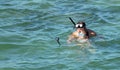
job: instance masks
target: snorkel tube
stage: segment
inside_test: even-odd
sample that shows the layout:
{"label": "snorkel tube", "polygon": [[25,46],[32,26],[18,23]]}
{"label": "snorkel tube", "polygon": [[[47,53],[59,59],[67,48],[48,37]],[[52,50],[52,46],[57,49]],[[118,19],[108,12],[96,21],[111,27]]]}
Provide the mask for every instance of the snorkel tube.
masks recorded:
{"label": "snorkel tube", "polygon": [[73,21],[71,17],[69,17],[69,18],[73,24],[74,25],[73,29],[74,28],[76,27],[76,23]]}

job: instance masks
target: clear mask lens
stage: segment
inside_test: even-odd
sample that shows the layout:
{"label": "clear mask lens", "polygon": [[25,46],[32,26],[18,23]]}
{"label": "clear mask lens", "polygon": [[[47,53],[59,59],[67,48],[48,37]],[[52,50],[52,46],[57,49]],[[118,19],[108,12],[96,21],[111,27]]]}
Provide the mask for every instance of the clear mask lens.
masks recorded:
{"label": "clear mask lens", "polygon": [[82,28],[83,26],[83,24],[76,24],[76,28]]}

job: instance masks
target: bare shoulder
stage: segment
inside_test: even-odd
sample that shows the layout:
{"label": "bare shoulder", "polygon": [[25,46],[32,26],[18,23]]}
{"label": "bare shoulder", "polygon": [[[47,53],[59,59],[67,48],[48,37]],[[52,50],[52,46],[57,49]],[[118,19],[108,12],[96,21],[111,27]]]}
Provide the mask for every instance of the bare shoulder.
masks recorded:
{"label": "bare shoulder", "polygon": [[76,37],[77,36],[77,32],[76,31],[71,34],[72,37]]}
{"label": "bare shoulder", "polygon": [[69,36],[69,37],[67,41],[69,43],[71,43],[76,37],[75,32],[74,32],[70,35]]}
{"label": "bare shoulder", "polygon": [[89,34],[89,36],[96,36],[97,35],[96,32],[90,29],[87,29],[87,30]]}
{"label": "bare shoulder", "polygon": [[71,33],[75,36],[79,33],[75,31],[76,32]]}
{"label": "bare shoulder", "polygon": [[72,32],[69,36],[69,37],[73,36],[72,37],[74,36],[74,32]]}

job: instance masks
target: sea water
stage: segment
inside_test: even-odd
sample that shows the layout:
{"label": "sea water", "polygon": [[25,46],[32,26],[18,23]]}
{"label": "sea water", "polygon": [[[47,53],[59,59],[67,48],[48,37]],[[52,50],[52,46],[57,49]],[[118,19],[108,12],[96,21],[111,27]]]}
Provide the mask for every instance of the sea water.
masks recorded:
{"label": "sea water", "polygon": [[[120,70],[120,0],[0,0],[0,70]],[[87,28],[90,29],[94,30],[97,34],[98,36],[91,39],[92,50],[87,48],[81,48],[81,46],[73,45],[67,45],[66,41],[69,35],[74,31],[72,22],[70,21],[68,17],[70,17],[77,23],[78,21],[82,21],[86,22]],[[59,46],[55,39],[57,37],[61,38],[60,39],[61,46]]]}

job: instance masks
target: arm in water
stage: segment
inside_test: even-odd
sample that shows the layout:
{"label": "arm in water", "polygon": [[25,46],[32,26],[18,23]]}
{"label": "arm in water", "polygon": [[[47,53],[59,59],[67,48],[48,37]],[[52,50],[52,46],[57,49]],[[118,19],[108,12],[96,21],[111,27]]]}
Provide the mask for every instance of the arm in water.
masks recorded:
{"label": "arm in water", "polygon": [[67,43],[71,43],[74,39],[75,41],[75,37],[73,32],[69,37],[67,41]]}
{"label": "arm in water", "polygon": [[60,47],[61,44],[59,40],[61,39],[58,37],[55,38],[55,39],[59,45]]}

